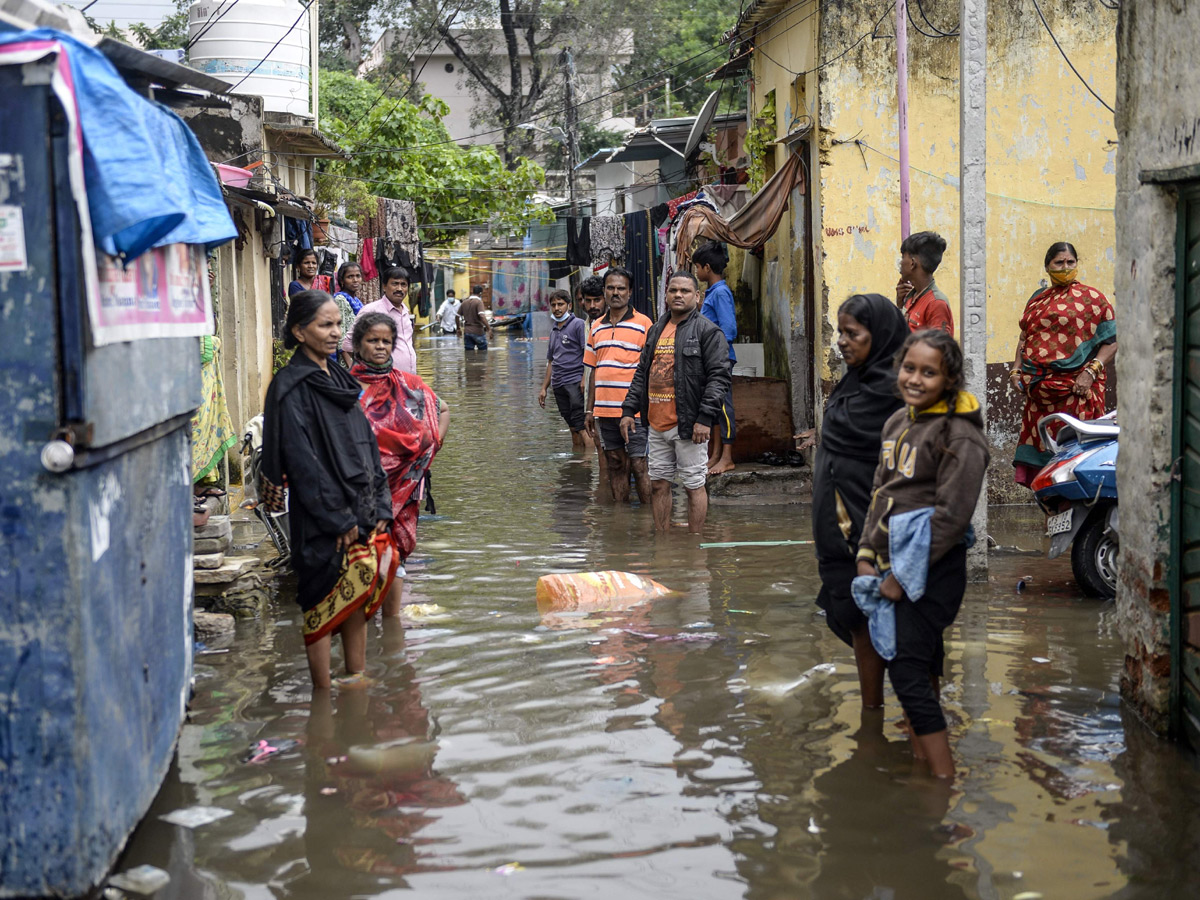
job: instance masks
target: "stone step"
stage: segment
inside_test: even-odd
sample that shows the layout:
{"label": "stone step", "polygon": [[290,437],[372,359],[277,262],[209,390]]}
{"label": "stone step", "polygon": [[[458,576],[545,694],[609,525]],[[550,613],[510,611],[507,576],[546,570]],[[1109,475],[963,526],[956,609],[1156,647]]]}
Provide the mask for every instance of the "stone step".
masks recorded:
{"label": "stone step", "polygon": [[232,545],[232,537],[223,537],[221,538],[195,539],[193,543],[193,553],[199,555],[206,555],[226,552]]}
{"label": "stone step", "polygon": [[232,538],[232,530],[229,516],[221,515],[211,515],[206,525],[194,527],[194,538],[201,539]]}
{"label": "stone step", "polygon": [[197,640],[207,641],[219,635],[233,632],[235,623],[233,616],[228,614],[193,611],[194,634]]}
{"label": "stone step", "polygon": [[227,557],[219,567],[210,569],[195,569],[194,574],[194,579],[197,584],[223,584],[235,581],[259,563],[257,557]]}
{"label": "stone step", "polygon": [[224,564],[225,556],[223,552],[215,552],[217,553],[200,554],[194,555],[194,569],[199,570],[208,570],[220,568]]}

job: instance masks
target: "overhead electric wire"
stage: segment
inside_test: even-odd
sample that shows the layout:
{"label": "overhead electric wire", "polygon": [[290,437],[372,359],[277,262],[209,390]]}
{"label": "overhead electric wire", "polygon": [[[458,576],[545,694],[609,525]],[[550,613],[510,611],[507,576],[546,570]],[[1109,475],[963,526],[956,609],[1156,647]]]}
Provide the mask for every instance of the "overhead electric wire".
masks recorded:
{"label": "overhead electric wire", "polygon": [[[948,32],[942,30],[931,21],[923,8],[922,0],[913,0],[917,6],[920,16],[925,22],[936,34],[931,36],[924,32],[918,27],[918,31],[920,31],[927,36],[936,37],[952,37],[959,36],[959,30]],[[908,12],[911,21],[912,16],[910,6]],[[912,24],[916,25],[915,20]]]}
{"label": "overhead electric wire", "polygon": [[1068,66],[1088,91],[1102,106],[1115,115],[1115,109],[1102,99],[1098,93],[1090,86],[1086,80],[1073,64],[1051,29],[1043,13],[1037,0],[1031,0],[1043,25]]}
{"label": "overhead electric wire", "polygon": [[304,5],[300,14],[292,24],[268,51],[266,55],[261,59],[235,84],[230,88],[229,93],[233,93],[261,66],[282,43],[299,24],[302,19],[307,15],[311,6],[317,0],[308,0],[308,3]]}
{"label": "overhead electric wire", "polygon": [[205,36],[214,27],[241,1],[239,0],[233,0],[227,5],[219,4],[217,9],[209,17],[203,24],[194,38],[190,36],[185,42],[185,50],[190,49],[194,44]]}
{"label": "overhead electric wire", "polygon": [[[718,44],[677,63],[659,70],[631,83],[580,101],[573,106],[574,110],[610,96],[625,93],[638,85],[679,68],[702,57],[724,49],[725,44]],[[467,142],[474,139],[504,133],[505,129],[499,128],[472,134],[458,139],[449,138],[445,140],[401,147],[376,146],[359,144],[353,152],[407,152]],[[757,24],[761,27],[795,12],[798,7],[791,7]],[[535,122],[561,115],[563,109],[532,116],[528,121]],[[597,113],[580,117],[580,122],[609,117],[607,113]],[[810,18],[811,14],[771,37],[768,41],[778,37]],[[694,70],[702,74],[714,70],[706,66]],[[804,6],[819,0],[805,0]],[[689,83],[693,83],[699,78],[693,78]],[[293,154],[299,156],[310,154]]]}

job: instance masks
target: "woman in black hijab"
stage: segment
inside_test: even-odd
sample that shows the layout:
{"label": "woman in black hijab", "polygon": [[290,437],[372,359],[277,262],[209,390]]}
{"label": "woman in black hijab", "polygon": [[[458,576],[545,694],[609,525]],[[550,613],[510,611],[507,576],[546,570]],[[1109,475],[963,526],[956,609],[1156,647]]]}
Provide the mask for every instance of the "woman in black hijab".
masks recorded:
{"label": "woman in black hijab", "polygon": [[358,402],[362,387],[343,367],[328,364],[342,338],[339,306],[323,291],[301,291],[290,298],[284,338],[284,347],[295,350],[289,363],[274,376],[267,393],[264,416],[263,453],[260,478],[262,500],[269,510],[289,512],[292,565],[298,577],[298,602],[304,615],[303,631],[314,688],[330,688],[330,646],[332,633],[341,633],[347,675],[339,684],[361,680],[365,666],[366,624],[386,596],[400,559],[387,528],[392,518],[391,497],[375,438]]}
{"label": "woman in black hijab", "polygon": [[812,526],[822,586],[816,602],[826,613],[828,625],[835,635],[854,648],[864,708],[882,707],[884,663],[871,645],[866,618],[858,608],[850,591],[856,572],[855,554],[871,495],[874,472],[880,456],[882,427],[889,416],[904,405],[896,393],[893,358],[910,332],[896,304],[879,294],[860,294],[849,297],[838,310],[838,348],[848,369],[827,400],[814,466]]}

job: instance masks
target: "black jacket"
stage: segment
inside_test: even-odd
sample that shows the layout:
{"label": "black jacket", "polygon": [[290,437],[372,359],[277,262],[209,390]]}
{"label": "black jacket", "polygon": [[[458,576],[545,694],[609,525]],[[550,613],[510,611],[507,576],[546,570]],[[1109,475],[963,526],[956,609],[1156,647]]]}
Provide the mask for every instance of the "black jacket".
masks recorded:
{"label": "black jacket", "polygon": [[[698,308],[676,327],[674,379],[679,438],[691,440],[694,425],[698,423],[710,427],[718,420],[724,397],[730,385],[729,348],[721,329],[703,316]],[[671,317],[668,312],[649,329],[636,371],[622,407],[623,417],[640,413],[644,422],[648,423],[648,377],[658,339]]]}

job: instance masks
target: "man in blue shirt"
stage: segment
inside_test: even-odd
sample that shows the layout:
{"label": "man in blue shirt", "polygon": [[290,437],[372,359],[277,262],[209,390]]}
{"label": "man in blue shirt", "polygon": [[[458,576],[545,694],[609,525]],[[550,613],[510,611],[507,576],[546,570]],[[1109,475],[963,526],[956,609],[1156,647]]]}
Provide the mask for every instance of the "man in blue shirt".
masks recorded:
{"label": "man in blue shirt", "polygon": [[729,360],[730,386],[724,398],[721,415],[710,446],[708,475],[715,475],[731,471],[735,468],[732,458],[732,446],[736,433],[732,395],[732,368],[736,361],[734,342],[737,336],[737,326],[733,293],[723,278],[728,261],[728,253],[723,243],[711,241],[699,247],[693,257],[693,268],[698,279],[707,285],[702,307],[702,315],[720,327],[729,346]]}
{"label": "man in blue shirt", "polygon": [[554,290],[549,297],[550,315],[554,324],[549,339],[546,370],[543,385],[538,397],[539,404],[544,408],[548,391],[552,386],[559,412],[571,431],[573,449],[584,449],[593,446],[590,438],[585,429],[585,404],[583,392],[584,365],[583,356],[587,338],[587,329],[583,320],[571,314],[569,294],[563,290]]}

